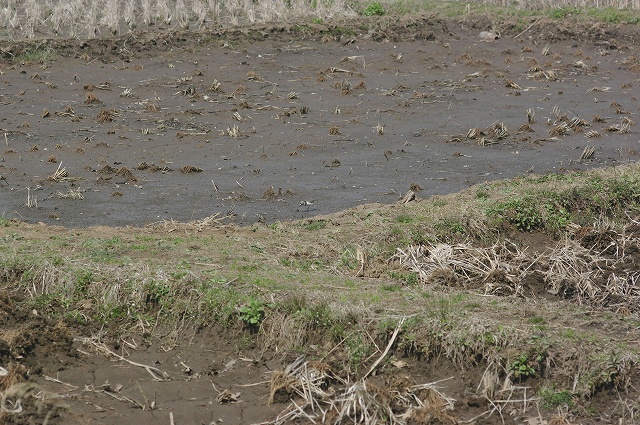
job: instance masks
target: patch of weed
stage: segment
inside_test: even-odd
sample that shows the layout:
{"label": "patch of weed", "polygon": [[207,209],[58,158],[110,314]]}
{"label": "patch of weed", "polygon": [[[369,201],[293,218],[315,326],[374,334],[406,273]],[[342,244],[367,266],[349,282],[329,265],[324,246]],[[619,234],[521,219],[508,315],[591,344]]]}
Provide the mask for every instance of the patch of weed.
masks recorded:
{"label": "patch of weed", "polygon": [[402,287],[400,285],[394,284],[383,284],[380,288],[384,291],[393,292],[397,292],[401,291]]}
{"label": "patch of weed", "polygon": [[536,205],[531,198],[514,198],[507,201],[499,203],[487,212],[491,215],[497,215],[505,219],[519,230],[523,232],[530,232],[543,227],[544,223],[543,218]]}
{"label": "patch of weed", "polygon": [[309,231],[313,231],[320,230],[325,228],[327,224],[326,221],[322,220],[316,220],[318,221],[313,221],[305,226],[304,227],[305,230]]}
{"label": "patch of weed", "polygon": [[418,276],[416,272],[401,272],[393,270],[388,272],[388,275],[390,278],[402,281],[409,286],[413,286],[417,285],[418,281]]}
{"label": "patch of weed", "polygon": [[348,356],[348,364],[353,374],[357,374],[367,358],[371,355],[373,348],[370,339],[361,333],[352,333],[344,342]]}
{"label": "patch of weed", "polygon": [[565,7],[558,8],[552,9],[547,12],[550,17],[554,19],[562,19],[566,18],[570,16],[575,16],[580,15],[581,11],[579,8]]}
{"label": "patch of weed", "polygon": [[381,3],[377,1],[375,1],[370,3],[365,7],[363,11],[363,15],[368,16],[381,16],[385,15],[385,10]]}
{"label": "patch of weed", "polygon": [[525,354],[521,354],[514,360],[510,366],[509,370],[513,373],[514,377],[521,380],[530,377],[535,376],[536,371],[529,363],[529,356]]}
{"label": "patch of weed", "polygon": [[535,316],[528,319],[528,322],[535,325],[539,324],[543,324],[545,323],[545,319],[543,317],[537,316]]}
{"label": "patch of weed", "polygon": [[36,48],[34,49],[27,50],[15,57],[15,61],[19,63],[41,63],[55,59],[56,55],[52,48]]}
{"label": "patch of weed", "polygon": [[549,409],[553,409],[562,406],[566,406],[570,408],[574,406],[574,397],[569,391],[565,390],[558,391],[545,387],[541,387],[537,394],[542,401],[542,407]]}
{"label": "patch of weed", "polygon": [[449,237],[458,236],[466,234],[466,230],[463,224],[457,218],[453,218],[445,217],[446,218],[441,218],[435,226],[435,230],[440,238],[445,239]]}
{"label": "patch of weed", "polygon": [[75,283],[74,288],[74,298],[80,299],[86,297],[90,286],[93,281],[94,277],[91,271],[83,269],[76,271]]}
{"label": "patch of weed", "polygon": [[238,314],[241,321],[248,327],[253,328],[257,328],[264,318],[265,314],[265,307],[264,303],[260,300],[254,297],[250,297],[245,305],[238,309]]}
{"label": "patch of weed", "polygon": [[414,216],[406,214],[401,214],[397,216],[396,215],[395,221],[399,223],[410,223],[414,221]]}

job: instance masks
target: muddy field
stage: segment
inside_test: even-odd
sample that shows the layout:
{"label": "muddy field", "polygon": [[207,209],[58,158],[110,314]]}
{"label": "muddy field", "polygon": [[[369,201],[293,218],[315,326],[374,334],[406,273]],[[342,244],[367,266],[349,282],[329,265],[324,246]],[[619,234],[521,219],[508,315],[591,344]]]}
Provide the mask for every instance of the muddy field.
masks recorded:
{"label": "muddy field", "polygon": [[0,201],[2,217],[74,227],[93,225],[143,225],[161,220],[187,221],[212,216],[228,216],[237,223],[270,222],[333,212],[364,203],[397,201],[412,187],[423,197],[457,191],[479,182],[535,173],[559,172],[635,161],[639,148],[634,123],[637,119],[638,54],[632,28],[578,28],[586,37],[566,35],[567,28],[539,22],[523,34],[507,34],[491,43],[478,37],[481,30],[491,29],[490,22],[446,22],[425,16],[382,30],[364,32],[356,26],[309,28],[292,32],[267,28],[222,33],[150,35],[87,43],[55,41],[26,47],[15,43],[6,46],[0,91],[3,140],[0,168]]}
{"label": "muddy field", "polygon": [[[0,218],[78,228],[92,226],[142,226],[164,220],[190,221],[211,217],[242,225],[310,217],[368,203],[394,203],[412,189],[420,198],[458,191],[476,183],[532,173],[560,172],[635,162],[640,152],[637,124],[640,67],[636,27],[579,26],[536,20],[526,32],[506,29],[499,40],[481,40],[480,31],[492,29],[488,19],[446,21],[426,16],[365,30],[359,24],[294,28],[257,28],[209,33],[144,34],[113,40],[5,43],[0,68],[0,144]],[[249,424],[273,420],[286,406],[291,394],[270,393],[272,372],[293,363],[296,356],[261,350],[249,331],[209,328],[158,339],[159,329],[147,329],[144,322],[125,339],[112,339],[110,330],[52,322],[21,306],[22,298],[2,293],[0,304],[3,337],[0,342],[3,375],[21,380],[3,398],[4,423],[93,424]],[[370,382],[390,394],[417,385],[435,382],[444,395],[456,399],[455,412],[444,414],[441,407],[415,423],[508,423],[549,424],[555,419],[505,404],[498,411],[475,393],[484,369],[461,370],[444,358],[427,363],[408,356],[400,362],[385,365]],[[613,392],[589,402],[597,417],[584,412],[584,423],[621,423],[624,411]],[[317,345],[309,344],[307,355],[321,357],[325,372],[345,363],[320,337]],[[606,322],[581,311],[586,328]],[[67,229],[56,229],[50,234],[67,238]],[[637,344],[637,330],[624,337]],[[96,234],[106,237],[110,229],[103,228]],[[639,396],[634,386],[628,399]]]}

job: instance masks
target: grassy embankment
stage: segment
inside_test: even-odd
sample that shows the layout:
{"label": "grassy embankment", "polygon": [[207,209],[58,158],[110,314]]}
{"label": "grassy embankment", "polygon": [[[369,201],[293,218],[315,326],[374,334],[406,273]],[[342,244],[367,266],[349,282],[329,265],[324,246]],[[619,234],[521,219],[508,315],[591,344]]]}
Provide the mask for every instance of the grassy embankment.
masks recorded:
{"label": "grassy embankment", "polygon": [[1,221],[0,275],[4,288],[24,295],[24,302],[39,314],[79,325],[99,323],[116,333],[139,332],[141,327],[169,342],[180,343],[186,333],[203,326],[222,325],[232,332],[243,332],[266,349],[304,351],[310,340],[341,344],[349,357],[344,366],[355,376],[362,373],[362,363],[377,351],[369,336],[384,342],[403,319],[395,345],[401,352],[427,357],[444,356],[461,367],[489,365],[496,384],[507,375],[514,380],[541,375],[548,380],[544,388],[585,398],[604,386],[628,384],[629,374],[638,359],[638,347],[627,342],[628,333],[638,328],[637,252],[640,247],[640,234],[637,230],[640,167],[631,165],[585,173],[526,177],[480,185],[463,192],[407,204],[360,207],[340,214],[303,221],[239,228],[214,220],[186,224],[162,223],[142,229],[63,229]]}

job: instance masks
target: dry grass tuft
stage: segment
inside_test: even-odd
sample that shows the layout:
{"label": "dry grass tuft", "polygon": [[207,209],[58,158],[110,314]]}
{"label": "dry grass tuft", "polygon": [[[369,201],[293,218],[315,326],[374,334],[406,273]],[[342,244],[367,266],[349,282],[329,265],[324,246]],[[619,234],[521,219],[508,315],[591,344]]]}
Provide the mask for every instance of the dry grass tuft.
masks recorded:
{"label": "dry grass tuft", "polygon": [[75,190],[71,189],[70,188],[68,192],[64,193],[58,191],[56,194],[57,197],[61,199],[84,200],[83,191],[79,188]]}
{"label": "dry grass tuft", "polygon": [[[29,371],[25,366],[19,363],[9,363],[6,368],[0,366],[0,394],[4,395],[5,391],[9,390],[10,388],[27,380]],[[4,408],[5,404],[3,403],[2,407]]]}
{"label": "dry grass tuft", "polygon": [[114,109],[106,110],[103,109],[97,116],[96,119],[98,123],[113,122],[117,113],[117,111],[113,110]]}
{"label": "dry grass tuft", "polygon": [[84,103],[88,105],[96,104],[100,104],[104,103],[93,93],[91,92],[88,92]]}
{"label": "dry grass tuft", "polygon": [[113,174],[117,172],[118,170],[114,168],[107,164],[108,165],[105,165],[101,168],[98,171],[99,174]]}
{"label": "dry grass tuft", "polygon": [[180,168],[180,171],[185,174],[196,173],[202,172],[204,170],[198,167],[188,165]]}
{"label": "dry grass tuft", "polygon": [[284,369],[275,372],[271,375],[269,403],[291,401],[289,405],[269,424],[283,424],[298,419],[305,419],[310,422],[333,423],[373,424],[378,423],[405,424],[407,420],[422,418],[437,418],[444,424],[453,424],[457,421],[447,412],[453,409],[454,400],[445,396],[437,387],[438,382],[413,386],[410,379],[406,377],[398,377],[389,380],[385,386],[380,387],[367,380],[360,380],[351,384],[335,375],[327,364],[320,362],[304,361],[304,357],[299,357]]}
{"label": "dry grass tuft", "polygon": [[133,182],[137,182],[137,179],[133,174],[130,169],[126,167],[122,167],[116,172],[116,176],[124,177],[127,181]]}
{"label": "dry grass tuft", "polygon": [[[640,311],[640,293],[638,286],[640,273],[628,272],[618,274],[607,272],[628,260],[629,253],[638,248],[640,243],[633,233],[617,233],[609,228],[601,230],[591,230],[578,227],[573,239],[567,237],[541,254],[530,254],[525,250],[521,250],[514,244],[508,241],[488,247],[477,247],[468,243],[455,245],[443,244],[410,246],[404,249],[398,248],[396,257],[403,266],[416,273],[423,285],[461,286],[467,289],[480,289],[484,294],[526,296],[523,284],[527,277],[536,274],[542,277],[545,292],[582,304],[611,308],[617,310]],[[586,249],[582,241],[599,241]],[[604,251],[614,254],[604,257]]]}
{"label": "dry grass tuft", "polygon": [[70,177],[67,172],[66,168],[62,167],[62,162],[60,162],[55,172],[46,179],[49,181],[60,182],[64,181],[67,182],[71,182],[76,181],[82,179],[78,177]]}
{"label": "dry grass tuft", "polygon": [[164,220],[148,224],[147,227],[153,229],[160,230],[164,230],[168,233],[171,233],[180,230],[186,233],[193,232],[202,232],[205,228],[214,227],[223,227],[223,220],[229,216],[221,216],[219,212],[212,215],[199,220],[195,220],[185,223],[179,222],[172,220]]}
{"label": "dry grass tuft", "polygon": [[154,103],[148,103],[145,107],[145,111],[148,112],[159,112],[160,110],[160,108]]}

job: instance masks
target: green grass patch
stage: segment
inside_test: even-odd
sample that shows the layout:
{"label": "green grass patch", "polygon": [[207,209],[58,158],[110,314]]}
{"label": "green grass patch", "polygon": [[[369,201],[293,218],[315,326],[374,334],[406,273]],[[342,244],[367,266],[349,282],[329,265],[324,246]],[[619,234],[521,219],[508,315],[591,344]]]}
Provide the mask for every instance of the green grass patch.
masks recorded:
{"label": "green grass patch", "polygon": [[54,50],[50,48],[37,48],[33,49],[26,50],[15,57],[14,60],[15,62],[28,64],[29,63],[41,63],[54,60],[57,56]]}
{"label": "green grass patch", "polygon": [[304,226],[304,229],[308,231],[315,231],[323,229],[327,226],[327,222],[323,220],[316,220],[318,221],[313,221],[308,224]]}

